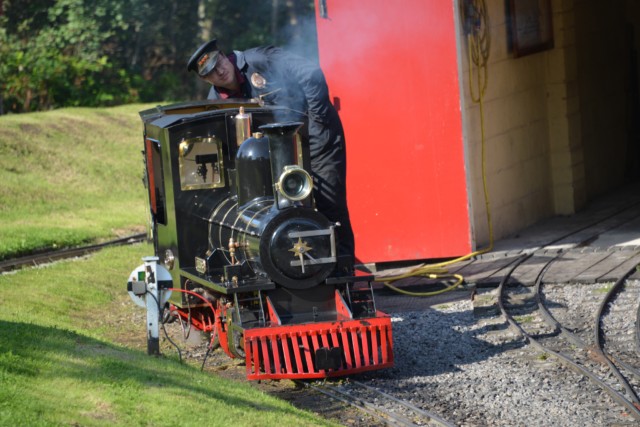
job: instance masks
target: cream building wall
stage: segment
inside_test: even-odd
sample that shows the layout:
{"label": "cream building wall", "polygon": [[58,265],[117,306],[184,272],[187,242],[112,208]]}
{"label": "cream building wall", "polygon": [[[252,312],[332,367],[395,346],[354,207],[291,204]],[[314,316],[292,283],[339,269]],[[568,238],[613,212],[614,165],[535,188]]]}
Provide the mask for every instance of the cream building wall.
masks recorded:
{"label": "cream building wall", "polygon": [[[633,141],[631,129],[636,118],[631,107],[635,95],[631,92],[630,53],[638,41],[638,34],[629,37],[629,28],[640,21],[636,17],[640,8],[633,0],[609,2],[597,0],[551,0],[554,45],[552,49],[516,58],[510,48],[508,0],[486,0],[490,46],[487,70],[487,88],[483,98],[485,171],[493,229],[494,240],[510,235],[525,227],[550,216],[571,214],[581,209],[592,199],[623,185],[630,179],[624,165]],[[460,50],[462,102],[472,222],[476,246],[480,248],[490,242],[483,188],[482,141],[480,105],[472,99],[471,83],[475,83],[476,67],[469,68],[468,45],[465,35],[461,34]]]}

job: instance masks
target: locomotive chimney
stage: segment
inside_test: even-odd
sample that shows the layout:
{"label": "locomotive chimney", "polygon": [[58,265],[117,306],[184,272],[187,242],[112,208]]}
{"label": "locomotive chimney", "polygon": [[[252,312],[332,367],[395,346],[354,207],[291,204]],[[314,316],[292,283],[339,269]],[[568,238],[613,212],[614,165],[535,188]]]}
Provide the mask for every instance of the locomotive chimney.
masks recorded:
{"label": "locomotive chimney", "polygon": [[295,134],[303,123],[299,122],[288,122],[284,123],[274,123],[260,126],[260,128],[268,138],[271,160],[272,174],[275,180],[279,176],[286,165],[293,165],[297,163],[296,156]]}
{"label": "locomotive chimney", "polygon": [[285,122],[283,123],[274,123],[260,126],[260,130],[268,137],[272,177],[278,209],[285,208],[306,200],[305,206],[310,206],[309,196],[313,186],[310,174],[298,165],[298,159],[296,133],[304,123],[298,122]]}

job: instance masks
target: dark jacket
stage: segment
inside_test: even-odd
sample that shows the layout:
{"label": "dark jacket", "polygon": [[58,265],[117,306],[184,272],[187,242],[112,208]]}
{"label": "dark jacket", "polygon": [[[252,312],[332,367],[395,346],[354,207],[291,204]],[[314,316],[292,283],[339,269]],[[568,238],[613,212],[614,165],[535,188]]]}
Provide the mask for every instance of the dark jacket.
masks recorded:
{"label": "dark jacket", "polygon": [[[330,101],[326,80],[320,68],[311,61],[276,47],[269,46],[249,49],[241,52],[235,51],[237,68],[246,79],[241,90],[245,98],[261,98],[266,105],[273,105],[287,108],[283,117],[275,117],[280,121],[297,121],[307,114],[311,171],[314,181],[314,195],[317,209],[324,214],[332,221],[340,222],[341,226],[337,229],[340,245],[340,253],[354,255],[354,239],[349,217],[346,198],[346,154],[343,128],[338,113]],[[216,88],[212,86],[208,99],[217,99],[221,97]]]}
{"label": "dark jacket", "polygon": [[[302,115],[308,115],[309,123],[309,140],[311,159],[329,157],[339,160],[336,156],[340,157],[338,150],[344,155],[344,134],[341,122],[337,112],[330,101],[327,84],[321,69],[311,61],[276,47],[269,46],[249,49],[241,52],[235,50],[237,67],[246,79],[243,92],[247,98],[260,98],[267,104],[290,108],[289,115],[278,120],[299,120]],[[265,83],[262,88],[252,84],[252,78],[256,73]],[[211,87],[208,99],[218,99],[219,95],[215,87]]]}

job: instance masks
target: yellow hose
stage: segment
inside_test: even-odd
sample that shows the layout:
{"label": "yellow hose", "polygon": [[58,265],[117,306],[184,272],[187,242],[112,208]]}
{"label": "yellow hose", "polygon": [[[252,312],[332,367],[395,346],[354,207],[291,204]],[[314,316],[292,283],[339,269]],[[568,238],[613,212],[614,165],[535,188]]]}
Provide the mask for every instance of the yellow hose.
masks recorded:
{"label": "yellow hose", "polygon": [[[426,265],[415,269],[408,273],[390,277],[379,280],[388,288],[405,295],[422,297],[435,295],[450,291],[462,284],[465,278],[461,275],[449,273],[444,267],[464,261],[476,256],[489,252],[493,249],[494,241],[488,190],[486,176],[485,143],[484,109],[483,102],[488,80],[487,66],[490,48],[490,33],[488,27],[488,18],[484,0],[468,0],[472,1],[478,24],[467,36],[467,41],[469,65],[469,90],[472,101],[479,105],[481,139],[481,169],[489,235],[489,245],[484,249],[470,253],[464,256],[447,261]],[[396,287],[390,284],[403,279],[421,276],[431,279],[457,279],[454,283],[441,290],[427,292],[409,292]],[[473,70],[476,71],[477,95],[474,90]]]}

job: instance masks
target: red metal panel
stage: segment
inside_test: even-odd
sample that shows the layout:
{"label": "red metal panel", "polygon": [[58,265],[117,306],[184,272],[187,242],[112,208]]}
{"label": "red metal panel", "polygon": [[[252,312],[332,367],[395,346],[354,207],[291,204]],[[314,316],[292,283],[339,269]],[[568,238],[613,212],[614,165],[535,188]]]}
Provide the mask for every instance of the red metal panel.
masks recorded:
{"label": "red metal panel", "polygon": [[[259,345],[259,341],[261,337],[255,337],[252,342],[253,358],[253,370],[255,373],[260,372],[260,364]],[[246,345],[245,348],[247,347]]]}
{"label": "red metal panel", "polygon": [[306,333],[301,333],[301,337],[303,350],[305,354],[307,366],[306,373],[314,372],[314,365],[312,352],[312,348],[310,344],[309,337]]}
{"label": "red metal panel", "polygon": [[320,331],[312,331],[310,332],[313,348],[314,351],[320,348],[321,346],[319,345],[318,332]]}
{"label": "red metal panel", "polygon": [[[262,350],[262,360],[264,364],[264,371],[268,373],[272,373],[272,371],[270,361],[268,345],[268,341],[269,337],[268,336],[264,336],[260,338]],[[259,370],[261,366],[257,365],[256,369]]]}
{"label": "red metal panel", "polygon": [[378,341],[378,329],[379,328],[375,327],[371,329],[372,340],[373,360],[373,364],[375,364],[379,363]]}
{"label": "red metal panel", "polygon": [[289,374],[293,374],[294,372],[293,368],[292,363],[291,355],[289,351],[289,342],[290,342],[288,334],[282,334],[280,335],[283,347],[283,351],[284,359],[286,367],[286,373]]}
{"label": "red metal panel", "polygon": [[260,371],[259,365],[258,346],[258,336],[247,341],[245,345],[246,367],[246,373],[248,377]]}
{"label": "red metal panel", "polygon": [[356,256],[361,263],[449,257],[469,253],[472,248],[463,147],[454,9],[454,0],[405,0],[398,2],[383,0],[322,0],[326,5],[326,17],[319,16],[321,8],[316,7],[320,63],[326,75],[332,97],[339,99],[339,111],[345,128],[348,160],[348,200],[356,241]]}
{"label": "red metal panel", "polygon": [[322,346],[323,347],[330,347],[328,340],[328,332],[330,331],[321,330],[319,333],[321,338]]}
{"label": "red metal panel", "polygon": [[331,344],[330,346],[338,347],[342,346],[340,344],[339,334],[338,336],[338,330],[332,327],[331,328],[329,332],[330,332],[331,340]]}
{"label": "red metal panel", "polygon": [[341,332],[342,342],[342,346],[345,356],[346,364],[346,368],[351,370],[354,366],[351,355],[352,353],[352,346],[349,345],[349,341],[346,328],[342,328],[340,332]]}
{"label": "red metal panel", "polygon": [[282,371],[280,362],[280,358],[279,345],[278,336],[274,334],[274,335],[269,336],[270,341],[272,344],[273,353],[275,370],[274,374],[280,374]]}
{"label": "red metal panel", "polygon": [[293,333],[291,335],[291,340],[293,344],[293,349],[295,357],[296,365],[296,373],[300,373],[299,374],[303,373],[302,368],[303,367],[302,362],[300,351],[301,350],[301,346],[299,345],[298,338],[297,334]]}
{"label": "red metal panel", "polygon": [[390,348],[389,344],[393,342],[392,337],[392,329],[386,325],[382,325],[380,329],[381,329],[381,342],[382,354],[383,360],[393,362],[393,352],[388,351]]}
{"label": "red metal panel", "polygon": [[341,316],[344,319],[352,319],[353,316],[349,308],[346,304],[339,290],[335,289],[335,296],[336,310],[337,314]]}
{"label": "red metal panel", "polygon": [[[311,336],[311,341],[313,346],[312,349],[315,355],[315,351],[320,348],[318,337],[318,331],[312,331],[310,332]],[[313,372],[317,369],[315,369],[315,364],[313,364],[311,368],[308,369],[308,372]],[[318,372],[324,373],[326,371],[322,370],[318,370]]]}
{"label": "red metal panel", "polygon": [[352,348],[353,348],[355,360],[355,364],[356,368],[360,368],[362,366],[361,363],[361,356],[360,347],[357,334],[357,329],[353,326],[351,329],[350,327],[351,344]]}
{"label": "red metal panel", "polygon": [[[375,318],[355,320],[309,324],[265,327],[245,330],[245,339],[247,378],[251,380],[264,379],[304,379],[333,377],[389,367],[393,365],[393,353],[390,333],[391,329],[390,319],[379,311]],[[345,358],[340,368],[328,371],[315,369],[314,353],[321,345],[329,346],[331,340],[332,347],[339,347],[343,349]],[[284,364],[278,363],[281,353],[284,358]],[[278,336],[282,343],[282,354],[279,349]],[[379,330],[381,335],[379,341],[376,334]],[[382,355],[378,350],[378,342],[382,350]],[[381,333],[388,330],[389,335]],[[289,344],[294,351],[289,351]],[[283,333],[284,328],[289,332]]]}
{"label": "red metal panel", "polygon": [[[369,347],[369,336],[366,332],[371,331],[372,328],[366,328],[362,327],[364,328],[360,328],[360,335],[362,342],[362,351],[364,358],[364,362],[365,366],[371,364],[370,360]],[[373,330],[372,333],[375,333],[375,330]]]}

